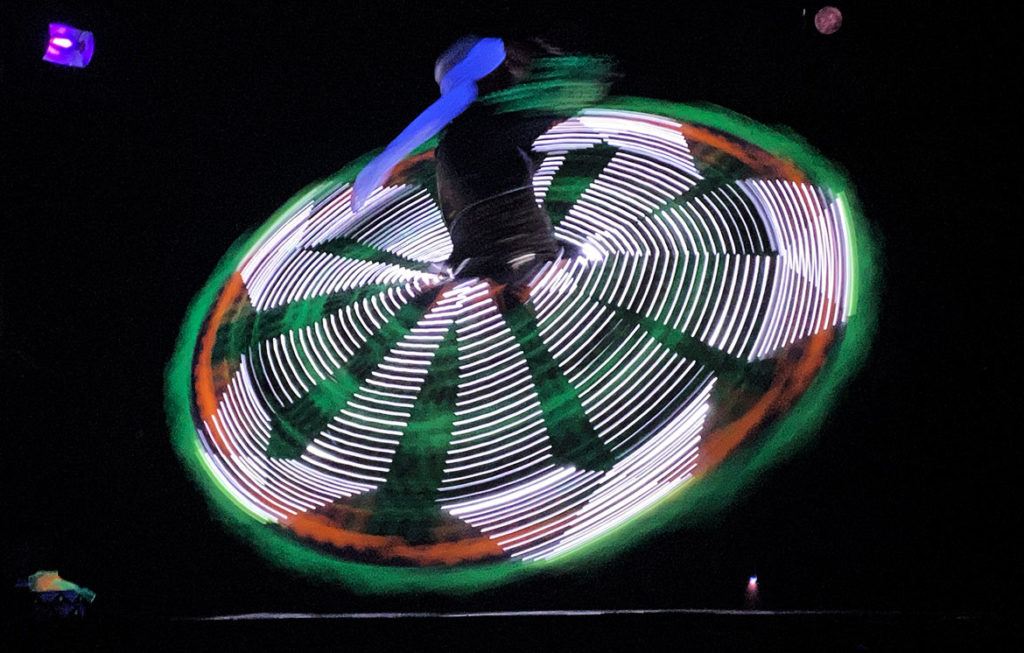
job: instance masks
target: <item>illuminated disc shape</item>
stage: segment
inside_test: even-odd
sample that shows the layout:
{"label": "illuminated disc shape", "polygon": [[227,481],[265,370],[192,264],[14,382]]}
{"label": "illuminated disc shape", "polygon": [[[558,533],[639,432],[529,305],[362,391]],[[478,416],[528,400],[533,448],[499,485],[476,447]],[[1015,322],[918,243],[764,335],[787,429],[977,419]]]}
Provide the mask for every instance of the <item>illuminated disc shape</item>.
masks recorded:
{"label": "illuminated disc shape", "polygon": [[825,6],[818,11],[814,17],[814,25],[818,32],[824,35],[830,35],[836,33],[842,25],[842,14],[840,10],[832,6]]}
{"label": "illuminated disc shape", "polygon": [[355,216],[350,209],[351,182],[362,161],[297,195],[263,227],[234,246],[191,309],[167,380],[178,449],[218,507],[280,563],[376,588],[469,588],[614,548],[674,516],[705,509],[746,482],[822,410],[843,373],[835,362],[849,347],[858,279],[856,254],[865,250],[855,200],[841,175],[803,144],[725,111],[640,100],[619,100],[557,124],[532,145],[543,160],[535,176],[536,195],[568,253],[533,276],[525,303],[501,308],[489,280],[451,277],[443,265],[452,247],[435,199],[433,145],[406,160]]}

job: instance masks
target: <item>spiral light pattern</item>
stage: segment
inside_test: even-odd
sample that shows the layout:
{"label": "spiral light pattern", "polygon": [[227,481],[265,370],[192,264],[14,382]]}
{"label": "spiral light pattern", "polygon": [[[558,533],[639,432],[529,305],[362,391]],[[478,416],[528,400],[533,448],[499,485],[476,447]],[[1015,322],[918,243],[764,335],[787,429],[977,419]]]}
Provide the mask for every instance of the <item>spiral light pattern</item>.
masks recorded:
{"label": "spiral light pattern", "polygon": [[806,171],[740,138],[697,124],[637,111],[593,108],[555,126],[533,144],[541,162],[534,181],[537,202],[547,210],[567,254],[535,272],[524,304],[502,308],[490,280],[453,278],[442,265],[452,248],[432,191],[432,151],[411,159],[374,193],[357,216],[350,211],[350,177],[333,181],[288,208],[247,244],[209,306],[192,353],[193,434],[204,467],[227,495],[253,517],[330,556],[365,563],[405,566],[453,565],[512,559],[531,561],[559,557],[624,523],[715,465],[742,441],[782,414],[805,389],[850,316],[853,248],[843,189],[817,184]]}

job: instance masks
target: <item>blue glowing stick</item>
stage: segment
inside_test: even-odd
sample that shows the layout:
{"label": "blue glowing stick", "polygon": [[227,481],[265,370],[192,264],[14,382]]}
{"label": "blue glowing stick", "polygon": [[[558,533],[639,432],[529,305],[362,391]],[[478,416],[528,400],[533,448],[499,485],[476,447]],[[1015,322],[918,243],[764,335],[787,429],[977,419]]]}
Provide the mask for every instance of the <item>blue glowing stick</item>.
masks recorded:
{"label": "blue glowing stick", "polygon": [[440,82],[442,96],[418,116],[376,157],[358,174],[354,182],[352,204],[354,210],[358,210],[364,205],[370,194],[386,180],[394,166],[421,144],[433,136],[467,108],[477,97],[476,81],[493,72],[505,59],[504,43],[498,38],[484,38],[477,42],[464,58],[447,72]]}

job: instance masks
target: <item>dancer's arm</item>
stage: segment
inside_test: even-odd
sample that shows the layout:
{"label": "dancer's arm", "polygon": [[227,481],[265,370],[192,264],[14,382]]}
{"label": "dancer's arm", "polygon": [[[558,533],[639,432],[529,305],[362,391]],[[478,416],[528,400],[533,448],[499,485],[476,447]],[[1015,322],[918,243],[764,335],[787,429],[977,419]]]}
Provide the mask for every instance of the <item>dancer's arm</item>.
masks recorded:
{"label": "dancer's arm", "polygon": [[460,62],[452,67],[439,82],[442,96],[415,119],[374,159],[358,174],[354,183],[352,198],[353,209],[357,210],[363,206],[371,193],[386,180],[394,166],[424,142],[436,134],[447,124],[466,109],[477,97],[477,81],[488,75],[500,66],[506,56],[503,42],[496,38],[485,38],[479,40]]}
{"label": "dancer's arm", "polygon": [[385,181],[394,167],[417,147],[436,134],[456,116],[463,112],[476,98],[477,91],[475,82],[468,82],[452,89],[442,96],[416,118],[375,158],[355,178],[352,199],[353,208],[357,210],[363,206],[371,193]]}

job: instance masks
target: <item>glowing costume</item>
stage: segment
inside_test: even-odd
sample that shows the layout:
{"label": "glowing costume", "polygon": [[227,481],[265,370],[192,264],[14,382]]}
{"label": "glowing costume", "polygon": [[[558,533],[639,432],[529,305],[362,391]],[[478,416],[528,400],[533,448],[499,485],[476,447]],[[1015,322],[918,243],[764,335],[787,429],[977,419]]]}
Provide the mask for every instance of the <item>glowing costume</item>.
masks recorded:
{"label": "glowing costume", "polygon": [[[502,41],[481,39],[441,78],[442,96],[367,166],[351,166],[298,194],[257,231],[233,248],[192,305],[167,379],[177,449],[222,512],[280,563],[375,591],[477,589],[585,553],[637,543],[644,532],[677,516],[712,510],[812,426],[864,350],[870,330],[870,245],[849,185],[840,173],[804,143],[721,109],[603,96],[608,67],[593,59],[541,56],[517,82],[487,86],[509,61]],[[506,281],[528,288],[511,307],[499,301]],[[440,144],[426,140],[448,125]]]}

